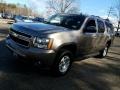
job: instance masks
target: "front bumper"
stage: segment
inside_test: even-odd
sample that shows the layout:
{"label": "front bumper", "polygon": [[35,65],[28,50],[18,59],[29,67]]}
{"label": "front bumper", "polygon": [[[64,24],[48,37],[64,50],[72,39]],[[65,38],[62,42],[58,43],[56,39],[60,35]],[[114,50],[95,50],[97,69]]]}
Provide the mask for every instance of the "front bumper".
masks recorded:
{"label": "front bumper", "polygon": [[11,51],[24,58],[27,58],[29,60],[30,59],[35,60],[35,62],[39,61],[44,65],[51,66],[53,63],[56,55],[55,51],[51,50],[47,50],[43,49],[35,48],[32,47],[28,48],[18,44],[11,39],[9,38],[7,38],[6,41],[6,45]]}

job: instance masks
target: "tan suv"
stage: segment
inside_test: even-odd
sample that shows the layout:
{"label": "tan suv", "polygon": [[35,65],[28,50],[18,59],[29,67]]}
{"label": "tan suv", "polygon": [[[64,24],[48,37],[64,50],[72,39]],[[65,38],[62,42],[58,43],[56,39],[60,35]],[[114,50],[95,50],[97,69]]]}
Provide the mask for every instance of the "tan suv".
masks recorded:
{"label": "tan suv", "polygon": [[9,49],[17,56],[29,59],[28,61],[32,60],[40,65],[47,66],[51,67],[52,70],[55,74],[60,75],[64,75],[67,73],[70,68],[73,61],[75,61],[75,58],[81,58],[90,56],[94,56],[105,57],[111,44],[112,43],[114,38],[114,34],[113,27],[109,20],[104,20],[99,17],[93,16],[88,16],[80,14],[81,15],[73,14],[58,14],[54,15],[50,18],[44,23],[14,23],[10,29],[10,33],[7,39],[6,40],[6,44]]}

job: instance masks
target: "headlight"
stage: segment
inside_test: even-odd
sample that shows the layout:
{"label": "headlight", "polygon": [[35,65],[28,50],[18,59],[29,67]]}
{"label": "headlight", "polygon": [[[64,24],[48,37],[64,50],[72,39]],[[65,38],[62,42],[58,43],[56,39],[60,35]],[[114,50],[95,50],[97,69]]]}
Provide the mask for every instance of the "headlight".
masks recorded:
{"label": "headlight", "polygon": [[50,49],[52,45],[53,39],[43,38],[35,38],[33,43],[35,47],[37,47],[43,49]]}

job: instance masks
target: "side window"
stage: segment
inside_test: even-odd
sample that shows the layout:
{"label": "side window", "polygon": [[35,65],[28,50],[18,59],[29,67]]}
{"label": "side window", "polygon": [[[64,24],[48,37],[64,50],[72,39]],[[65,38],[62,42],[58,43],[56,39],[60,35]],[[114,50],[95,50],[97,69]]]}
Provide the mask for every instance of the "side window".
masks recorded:
{"label": "side window", "polygon": [[105,25],[104,25],[103,21],[99,20],[97,20],[98,26],[98,33],[104,33],[105,29]]}
{"label": "side window", "polygon": [[96,33],[97,29],[96,31],[96,24],[94,19],[89,19],[86,24],[84,30],[84,32],[91,33]]}
{"label": "side window", "polygon": [[86,23],[86,27],[93,26],[95,26],[96,28],[95,20],[88,20],[87,25]]}
{"label": "side window", "polygon": [[80,27],[81,22],[79,17],[70,17],[72,18],[68,17],[67,18],[63,20],[62,24],[64,24],[62,25],[72,29],[79,29]]}

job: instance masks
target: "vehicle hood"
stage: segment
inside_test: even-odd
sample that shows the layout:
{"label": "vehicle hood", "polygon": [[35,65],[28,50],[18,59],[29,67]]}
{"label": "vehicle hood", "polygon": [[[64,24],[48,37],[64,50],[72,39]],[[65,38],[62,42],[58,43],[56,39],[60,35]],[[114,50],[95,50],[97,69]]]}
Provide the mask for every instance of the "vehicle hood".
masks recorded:
{"label": "vehicle hood", "polygon": [[14,24],[13,24],[11,28],[14,30],[15,30],[25,33],[31,34],[35,36],[38,35],[43,35],[55,33],[59,32],[68,31],[68,29],[63,27],[56,26],[42,23],[16,23]]}
{"label": "vehicle hood", "polygon": [[31,22],[30,23],[34,21],[27,19],[22,20],[25,22],[29,22],[27,23]]}

